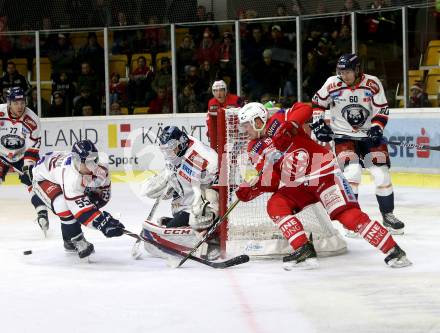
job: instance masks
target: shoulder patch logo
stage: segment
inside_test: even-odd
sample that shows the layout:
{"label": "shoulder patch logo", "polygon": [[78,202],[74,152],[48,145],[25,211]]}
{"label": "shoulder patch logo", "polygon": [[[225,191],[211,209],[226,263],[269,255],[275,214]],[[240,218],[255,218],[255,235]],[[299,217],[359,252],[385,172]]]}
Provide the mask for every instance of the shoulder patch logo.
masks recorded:
{"label": "shoulder patch logo", "polygon": [[373,92],[375,94],[377,94],[380,90],[379,86],[374,80],[370,79],[368,79],[366,83],[366,86],[370,88]]}
{"label": "shoulder patch logo", "polygon": [[27,114],[24,118],[23,122],[32,130],[36,130],[37,129],[37,125],[35,121],[30,117]]}

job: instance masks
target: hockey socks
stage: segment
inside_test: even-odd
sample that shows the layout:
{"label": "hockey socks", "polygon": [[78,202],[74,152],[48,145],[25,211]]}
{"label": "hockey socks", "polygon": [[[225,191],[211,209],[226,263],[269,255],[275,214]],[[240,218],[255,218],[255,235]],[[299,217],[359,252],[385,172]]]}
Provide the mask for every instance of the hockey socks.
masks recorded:
{"label": "hockey socks", "polygon": [[308,241],[306,234],[302,225],[300,221],[295,216],[291,215],[281,217],[275,222],[282,233],[293,249],[297,249],[303,245]]}

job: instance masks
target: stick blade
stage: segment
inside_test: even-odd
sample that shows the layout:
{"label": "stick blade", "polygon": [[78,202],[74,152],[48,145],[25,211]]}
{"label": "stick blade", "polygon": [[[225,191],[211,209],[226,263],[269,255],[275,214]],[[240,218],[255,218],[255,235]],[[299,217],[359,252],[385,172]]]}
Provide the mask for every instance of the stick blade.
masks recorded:
{"label": "stick blade", "polygon": [[250,259],[248,255],[239,255],[239,256],[232,258],[222,262],[212,262],[211,265],[212,267],[217,268],[221,268],[221,269],[230,267],[238,265],[249,262]]}

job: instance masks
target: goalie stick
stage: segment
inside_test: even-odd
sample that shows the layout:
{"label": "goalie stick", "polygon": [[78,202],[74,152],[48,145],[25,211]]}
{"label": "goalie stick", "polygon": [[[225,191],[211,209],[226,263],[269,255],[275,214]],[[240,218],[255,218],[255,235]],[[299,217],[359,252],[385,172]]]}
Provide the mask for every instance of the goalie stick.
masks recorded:
{"label": "goalie stick", "polygon": [[[238,265],[245,263],[249,261],[249,256],[245,255],[241,255],[232,258],[225,261],[219,262],[215,262],[211,261],[195,256],[186,253],[176,249],[168,247],[159,243],[152,239],[149,239],[141,235],[136,234],[130,231],[124,229],[123,233],[131,237],[136,239],[140,242],[145,242],[151,244],[159,249],[175,256],[183,257],[211,267],[216,268],[222,269]],[[175,265],[175,269],[181,266],[179,265]]]}
{"label": "goalie stick", "polygon": [[[425,150],[440,151],[440,146],[430,146],[412,143],[405,142],[401,141],[394,141],[386,140],[385,143],[389,145],[394,145],[409,148],[414,148],[422,150]],[[344,139],[356,141],[364,141],[368,139],[369,138],[363,137],[353,137],[342,135],[335,134],[333,137],[335,139]]]}

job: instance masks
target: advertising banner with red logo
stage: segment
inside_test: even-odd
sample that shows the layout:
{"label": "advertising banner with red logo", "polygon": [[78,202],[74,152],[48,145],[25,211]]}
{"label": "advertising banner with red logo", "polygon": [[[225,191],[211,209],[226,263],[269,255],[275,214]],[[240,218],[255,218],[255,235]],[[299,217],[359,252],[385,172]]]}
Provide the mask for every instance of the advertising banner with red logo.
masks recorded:
{"label": "advertising banner with red logo", "polygon": [[[391,141],[397,141],[416,144],[437,146],[440,145],[440,110],[436,109],[407,109],[405,110],[392,110],[390,113],[390,118],[385,130],[384,135]],[[397,171],[404,171],[424,173],[440,173],[440,152],[389,145],[388,147],[391,159],[392,170]]]}
{"label": "advertising banner with red logo", "polygon": [[128,116],[58,118],[42,119],[42,133],[41,152],[70,150],[74,142],[83,139],[88,139],[95,143],[99,151],[105,152],[108,156],[108,162],[111,170],[154,170],[163,169],[164,161],[157,145],[157,137],[161,134],[164,127],[169,126],[176,126],[186,133],[208,144],[208,140],[206,136],[205,114],[190,114],[188,115]]}

